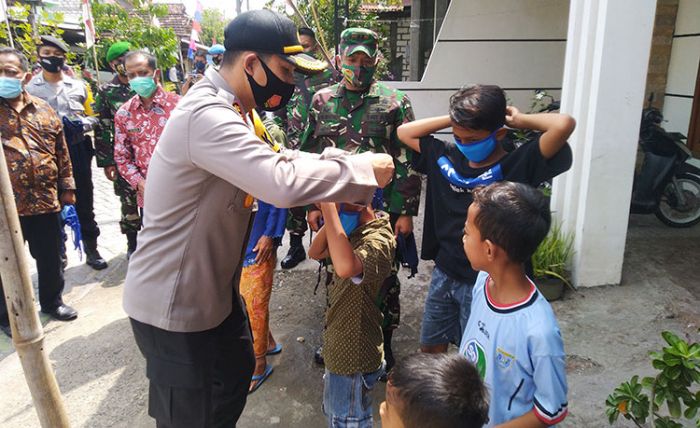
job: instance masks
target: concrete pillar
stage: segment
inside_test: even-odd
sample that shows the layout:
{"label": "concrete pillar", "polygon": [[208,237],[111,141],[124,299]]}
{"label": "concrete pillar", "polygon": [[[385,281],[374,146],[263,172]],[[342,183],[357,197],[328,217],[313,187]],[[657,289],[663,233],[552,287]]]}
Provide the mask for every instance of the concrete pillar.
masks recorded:
{"label": "concrete pillar", "polygon": [[562,111],[573,115],[577,121],[577,128],[570,141],[574,154],[574,164],[570,172],[555,180],[552,203],[555,214],[565,229],[574,233],[573,280],[579,286],[593,286],[619,283],[621,279],[640,120],[656,5],[656,0],[571,0],[562,95]]}
{"label": "concrete pillar", "polygon": [[410,43],[409,43],[407,59],[409,63],[409,79],[413,81],[418,81],[422,78],[423,55],[421,47],[421,27],[423,27],[422,2],[421,0],[412,0],[410,24]]}

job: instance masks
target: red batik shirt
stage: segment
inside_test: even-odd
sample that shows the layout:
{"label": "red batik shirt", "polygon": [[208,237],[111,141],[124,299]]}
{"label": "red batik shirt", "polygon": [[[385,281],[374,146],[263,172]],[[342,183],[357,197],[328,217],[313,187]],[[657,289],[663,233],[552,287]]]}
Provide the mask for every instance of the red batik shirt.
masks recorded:
{"label": "red batik shirt", "polygon": [[[159,86],[154,95],[150,108],[146,109],[143,104],[140,96],[136,95],[121,106],[114,117],[115,134],[114,139],[114,159],[120,175],[136,190],[141,181],[146,179],[148,166],[153,152],[167,121],[179,100],[179,95],[165,91]],[[143,208],[143,196],[139,194],[137,204]]]}

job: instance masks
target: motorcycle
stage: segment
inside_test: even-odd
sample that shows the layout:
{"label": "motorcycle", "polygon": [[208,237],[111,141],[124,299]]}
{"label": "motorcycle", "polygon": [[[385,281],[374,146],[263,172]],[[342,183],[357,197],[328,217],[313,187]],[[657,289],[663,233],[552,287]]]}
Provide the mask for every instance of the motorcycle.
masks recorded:
{"label": "motorcycle", "polygon": [[659,110],[650,106],[643,110],[639,141],[644,157],[639,173],[635,175],[630,213],[639,214],[655,214],[658,219],[670,227],[682,228],[692,226],[700,222],[700,168],[688,162],[692,157],[692,153],[685,144],[686,137],[679,133],[666,132],[661,125],[664,117]]}

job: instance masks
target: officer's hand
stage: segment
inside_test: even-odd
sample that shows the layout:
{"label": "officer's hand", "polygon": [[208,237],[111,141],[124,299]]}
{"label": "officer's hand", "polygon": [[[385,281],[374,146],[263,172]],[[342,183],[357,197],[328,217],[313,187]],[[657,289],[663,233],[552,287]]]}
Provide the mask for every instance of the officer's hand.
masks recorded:
{"label": "officer's hand", "polygon": [[104,173],[107,179],[111,181],[115,181],[116,179],[117,174],[117,170],[116,166],[111,165],[104,168]]}
{"label": "officer's hand", "polygon": [[407,235],[413,232],[413,217],[406,215],[400,215],[397,220],[394,228],[395,236],[398,238],[399,235]]}
{"label": "officer's hand", "polygon": [[394,165],[393,158],[387,154],[374,154],[372,158],[372,165],[377,183],[380,188],[383,188],[391,182],[394,174]]}
{"label": "officer's hand", "polygon": [[61,193],[60,197],[60,201],[61,205],[75,205],[76,201],[76,198],[74,190],[66,190]]}
{"label": "officer's hand", "polygon": [[314,232],[318,232],[321,226],[322,214],[320,210],[310,210],[307,215],[307,221],[310,227]]}

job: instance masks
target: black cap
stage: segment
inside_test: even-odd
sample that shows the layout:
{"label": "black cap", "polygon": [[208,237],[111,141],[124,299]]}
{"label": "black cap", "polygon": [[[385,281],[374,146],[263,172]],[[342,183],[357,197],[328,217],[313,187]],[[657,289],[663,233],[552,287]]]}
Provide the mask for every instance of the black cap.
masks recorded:
{"label": "black cap", "polygon": [[66,53],[70,51],[63,41],[53,36],[44,35],[39,37],[41,42],[39,46],[51,46],[55,47]]}
{"label": "black cap", "polygon": [[316,73],[327,69],[327,64],[303,53],[303,49],[299,41],[296,25],[290,19],[280,14],[267,9],[250,11],[240,14],[227,25],[224,32],[224,45],[227,51],[249,51],[279,55],[293,64],[301,73]]}

